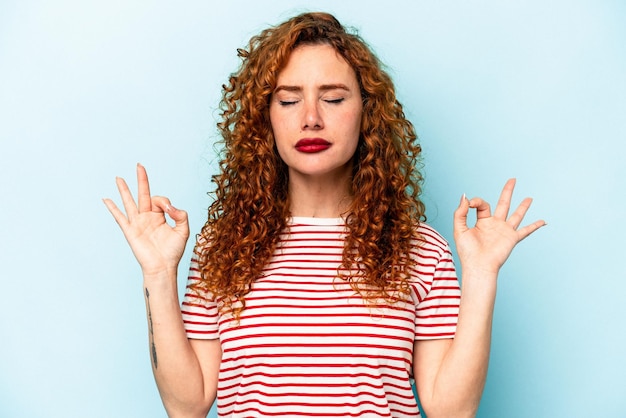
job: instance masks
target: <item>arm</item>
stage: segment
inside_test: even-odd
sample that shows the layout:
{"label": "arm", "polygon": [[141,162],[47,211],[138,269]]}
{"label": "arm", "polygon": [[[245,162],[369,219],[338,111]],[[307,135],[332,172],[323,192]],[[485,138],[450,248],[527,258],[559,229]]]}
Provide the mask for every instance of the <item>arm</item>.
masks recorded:
{"label": "arm", "polygon": [[[453,340],[416,341],[414,349],[414,372],[420,400],[429,418],[446,417],[472,417],[476,414],[485,384],[491,341],[491,332],[498,272],[517,243],[544,225],[545,221],[537,221],[525,227],[519,227],[531,203],[531,199],[525,199],[509,218],[508,216],[515,180],[509,180],[504,187],[493,216],[488,203],[479,198],[469,200],[463,197],[454,217],[454,236],[461,265],[462,277],[461,300],[456,334]],[[477,223],[472,229],[467,227],[467,216],[470,208],[477,209]]]}
{"label": "arm", "polygon": [[[167,198],[151,196],[146,170],[139,164],[137,168],[138,190],[138,202],[135,202],[124,180],[118,178],[117,183],[126,215],[109,199],[104,199],[104,203],[117,221],[142,269],[149,337],[149,346],[154,376],[166,410],[171,417],[205,417],[215,398],[219,365],[221,358],[221,348],[218,340],[195,341],[187,339],[182,320],[177,290],[177,271],[189,234],[187,215],[184,211],[173,208]],[[175,221],[175,227],[167,224],[165,214]]]}

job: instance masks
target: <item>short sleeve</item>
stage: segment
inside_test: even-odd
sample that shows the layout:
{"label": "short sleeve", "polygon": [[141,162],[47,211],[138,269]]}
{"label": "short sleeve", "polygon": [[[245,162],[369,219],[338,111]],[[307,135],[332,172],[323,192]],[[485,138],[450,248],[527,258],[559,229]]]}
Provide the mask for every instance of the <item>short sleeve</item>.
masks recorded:
{"label": "short sleeve", "polygon": [[201,277],[197,257],[195,254],[191,261],[185,294],[181,306],[181,311],[185,330],[188,338],[193,339],[215,339],[219,338],[218,325],[218,308],[212,297],[193,288],[191,287],[200,281]]}
{"label": "short sleeve", "polygon": [[413,298],[415,302],[415,340],[425,340],[454,338],[458,317],[461,293],[452,254],[448,244],[445,239],[430,227],[423,225],[420,229],[420,237],[417,250],[417,260],[418,270],[417,279],[413,284]]}

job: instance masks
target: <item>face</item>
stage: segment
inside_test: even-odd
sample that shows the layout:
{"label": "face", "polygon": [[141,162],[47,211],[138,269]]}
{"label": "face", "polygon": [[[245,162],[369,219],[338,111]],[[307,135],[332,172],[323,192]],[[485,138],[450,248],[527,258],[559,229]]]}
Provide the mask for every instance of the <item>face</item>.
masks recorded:
{"label": "face", "polygon": [[290,182],[296,177],[348,179],[351,174],[352,159],[358,144],[360,132],[362,109],[362,100],[356,74],[349,64],[330,45],[304,45],[296,48],[292,53],[285,68],[278,75],[277,86],[272,96],[270,106],[270,119],[279,155],[289,168]]}

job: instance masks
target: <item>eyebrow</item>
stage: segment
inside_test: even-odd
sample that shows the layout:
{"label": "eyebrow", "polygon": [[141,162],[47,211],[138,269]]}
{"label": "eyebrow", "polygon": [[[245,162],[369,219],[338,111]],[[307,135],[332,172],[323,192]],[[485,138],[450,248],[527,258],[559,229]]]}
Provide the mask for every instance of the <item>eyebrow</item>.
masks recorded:
{"label": "eyebrow", "polygon": [[[346,85],[339,83],[336,84],[326,84],[319,86],[319,90],[325,91],[336,90],[340,90],[351,91]],[[296,92],[300,92],[304,89],[300,86],[280,85],[275,88],[274,93],[281,91]]]}

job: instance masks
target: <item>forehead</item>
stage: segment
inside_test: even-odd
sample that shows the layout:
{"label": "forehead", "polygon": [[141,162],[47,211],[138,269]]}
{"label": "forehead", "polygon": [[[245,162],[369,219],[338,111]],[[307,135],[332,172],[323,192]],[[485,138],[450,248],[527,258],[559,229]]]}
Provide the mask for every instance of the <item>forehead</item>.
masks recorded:
{"label": "forehead", "polygon": [[285,66],[280,72],[277,80],[278,84],[299,85],[307,83],[340,83],[348,84],[357,83],[355,71],[348,63],[332,46],[325,44],[314,44],[312,45],[303,45],[299,46],[293,50]]}

